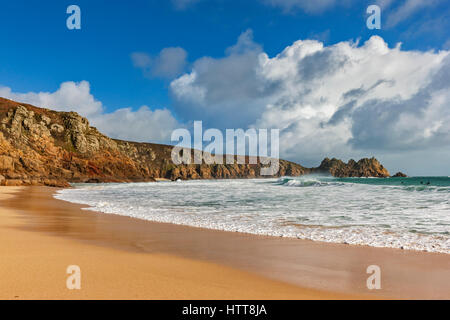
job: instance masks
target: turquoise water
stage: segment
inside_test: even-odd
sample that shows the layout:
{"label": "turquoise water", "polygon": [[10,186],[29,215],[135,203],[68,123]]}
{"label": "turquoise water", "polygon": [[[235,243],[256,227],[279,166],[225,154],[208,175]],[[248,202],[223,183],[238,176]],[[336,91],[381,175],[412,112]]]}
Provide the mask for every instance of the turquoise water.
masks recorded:
{"label": "turquoise water", "polygon": [[134,217],[141,219],[229,231],[339,243],[450,253],[450,177],[424,177],[379,179],[365,178],[337,178],[311,175],[300,177],[284,177],[279,179],[221,180],[206,180],[154,183],[77,185],[75,189],[61,190],[56,197],[63,200],[89,205],[91,210]]}
{"label": "turquoise water", "polygon": [[[433,190],[437,187],[450,187],[450,177],[418,177],[396,178],[337,178],[326,176],[314,175],[310,181],[306,180],[311,185],[323,183],[323,184],[330,183],[351,183],[384,186],[394,186],[405,187],[412,186],[420,188],[424,186],[423,190],[430,189],[428,190]],[[282,177],[278,184],[285,184],[291,181],[301,181],[303,180],[291,177]],[[442,190],[448,190],[447,188]]]}
{"label": "turquoise water", "polygon": [[450,187],[450,177],[408,177],[406,178],[339,178],[335,180],[342,182],[357,183],[376,185],[401,186],[413,186],[422,187],[422,186],[431,188],[434,187]]}

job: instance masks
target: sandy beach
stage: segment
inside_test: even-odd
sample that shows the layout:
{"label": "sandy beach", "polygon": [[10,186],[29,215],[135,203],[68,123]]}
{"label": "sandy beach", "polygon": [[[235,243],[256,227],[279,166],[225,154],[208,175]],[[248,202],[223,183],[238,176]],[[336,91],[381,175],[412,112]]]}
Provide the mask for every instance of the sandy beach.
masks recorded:
{"label": "sandy beach", "polygon": [[[56,200],[52,196],[56,189],[41,187],[0,187],[0,299],[381,299],[450,299],[450,255],[391,249],[363,247],[289,239],[283,239],[209,230],[151,222],[82,210],[82,206]],[[67,290],[66,285],[68,265],[77,265],[82,269],[82,290]],[[379,265],[382,273],[382,290],[368,290],[366,268],[371,265]]]}

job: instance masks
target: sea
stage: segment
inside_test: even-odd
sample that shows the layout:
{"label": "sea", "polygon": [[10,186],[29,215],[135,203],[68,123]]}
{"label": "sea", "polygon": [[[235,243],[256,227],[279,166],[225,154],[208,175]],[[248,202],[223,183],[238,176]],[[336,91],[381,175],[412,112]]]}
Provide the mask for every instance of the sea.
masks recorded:
{"label": "sea", "polygon": [[145,220],[234,232],[279,237],[295,238],[326,242],[378,247],[396,248],[450,254],[450,177],[367,178],[336,178],[329,176],[312,175],[299,177],[286,177],[269,179],[221,180],[201,180],[148,183],[94,184],[73,184],[74,188],[59,190],[55,198],[88,206],[87,210],[132,217]]}

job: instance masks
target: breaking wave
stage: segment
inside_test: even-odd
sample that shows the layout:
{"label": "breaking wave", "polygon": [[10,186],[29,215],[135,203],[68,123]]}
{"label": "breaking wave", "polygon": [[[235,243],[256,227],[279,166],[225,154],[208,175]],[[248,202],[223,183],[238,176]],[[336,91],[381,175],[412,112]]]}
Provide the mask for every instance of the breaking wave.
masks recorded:
{"label": "breaking wave", "polygon": [[287,237],[339,243],[450,253],[450,178],[444,177],[372,179],[360,178],[335,178],[327,176],[305,176],[300,178],[284,177],[279,179],[257,180],[209,180],[153,183],[78,185],[73,189],[61,190],[54,196],[59,199],[88,205],[90,210],[133,217],[146,220],[178,224],[213,229],[282,237]]}

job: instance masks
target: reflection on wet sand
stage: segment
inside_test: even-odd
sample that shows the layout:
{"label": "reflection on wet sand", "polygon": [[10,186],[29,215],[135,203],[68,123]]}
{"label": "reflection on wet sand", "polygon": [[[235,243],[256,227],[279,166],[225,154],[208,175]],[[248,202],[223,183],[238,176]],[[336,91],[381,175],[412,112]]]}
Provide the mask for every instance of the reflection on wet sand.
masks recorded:
{"label": "reflection on wet sand", "polygon": [[[154,253],[167,253],[189,258],[214,262],[261,274],[267,277],[306,287],[338,292],[407,298],[412,297],[448,297],[450,290],[450,259],[448,255],[406,251],[394,249],[363,247],[323,243],[293,239],[285,239],[209,230],[161,223],[157,223],[125,217],[97,213],[85,210],[79,211],[82,206],[56,200],[51,196],[55,189],[39,187],[30,187],[13,199],[5,200],[5,204],[20,213],[20,218],[25,222],[21,229],[43,232],[57,236],[68,237],[96,245],[111,247],[130,251]],[[373,264],[381,266],[383,273],[384,290],[367,292],[366,283],[366,268]]]}

